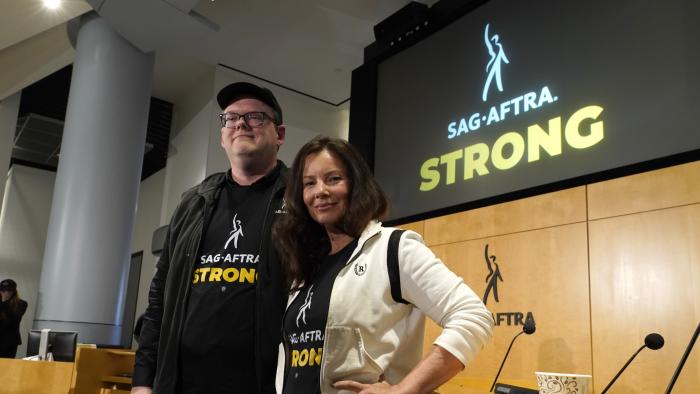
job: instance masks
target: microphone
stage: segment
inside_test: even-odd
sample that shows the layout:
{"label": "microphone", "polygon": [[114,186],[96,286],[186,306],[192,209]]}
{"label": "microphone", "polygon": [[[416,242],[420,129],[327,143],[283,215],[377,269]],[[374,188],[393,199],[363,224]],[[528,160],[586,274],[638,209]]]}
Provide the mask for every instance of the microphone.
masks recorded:
{"label": "microphone", "polygon": [[671,391],[685,363],[697,339],[700,334],[700,323],[699,323],[681,359],[667,388],[665,394],[670,394]]}
{"label": "microphone", "polygon": [[663,337],[659,334],[655,333],[651,333],[646,336],[644,340],[645,344],[641,346],[623,366],[621,369],[604,389],[600,394],[605,394],[619,377],[622,373],[637,355],[640,351],[646,347],[652,350],[657,350],[664,346],[664,341]]}
{"label": "microphone", "polygon": [[493,392],[495,386],[498,378],[502,370],[513,344],[518,337],[523,334],[532,335],[536,330],[536,325],[534,319],[530,313],[523,324],[523,330],[514,336],[508,348],[503,360],[495,377],[489,392]]}
{"label": "microphone", "polygon": [[652,350],[657,350],[663,347],[664,345],[664,338],[659,334],[655,333],[651,333],[645,337],[645,346]]}
{"label": "microphone", "polygon": [[523,332],[528,335],[533,334],[536,330],[536,325],[533,317],[530,315],[526,320],[523,327]]}

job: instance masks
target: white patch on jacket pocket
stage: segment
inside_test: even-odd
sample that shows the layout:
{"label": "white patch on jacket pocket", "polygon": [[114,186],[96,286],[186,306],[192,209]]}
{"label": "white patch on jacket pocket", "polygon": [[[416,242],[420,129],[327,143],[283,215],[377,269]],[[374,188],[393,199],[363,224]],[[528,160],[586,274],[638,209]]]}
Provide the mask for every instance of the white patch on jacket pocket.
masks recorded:
{"label": "white patch on jacket pocket", "polygon": [[322,392],[338,392],[332,388],[332,383],[342,380],[352,380],[364,383],[377,383],[383,374],[383,370],[370,355],[366,352],[360,331],[356,328],[334,326],[336,327],[327,327],[324,348],[321,376],[321,384]]}

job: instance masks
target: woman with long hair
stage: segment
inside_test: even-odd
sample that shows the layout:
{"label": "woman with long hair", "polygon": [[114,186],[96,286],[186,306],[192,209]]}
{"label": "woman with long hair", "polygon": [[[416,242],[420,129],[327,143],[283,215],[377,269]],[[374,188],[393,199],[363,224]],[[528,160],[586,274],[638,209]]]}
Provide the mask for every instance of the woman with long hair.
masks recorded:
{"label": "woman with long hair", "polygon": [[18,346],[21,342],[19,327],[22,317],[26,311],[27,307],[27,302],[19,298],[16,281],[10,279],[5,279],[0,284],[0,357],[5,358],[15,358]]}
{"label": "woman with long hair", "polygon": [[[273,234],[290,281],[291,295],[283,323],[285,355],[283,394],[354,392],[370,393],[411,392],[430,392],[451,378],[467,365],[490,338],[493,327],[492,316],[478,296],[425,246],[417,233],[410,231],[401,232],[397,246],[391,248],[389,241],[395,229],[383,227],[378,220],[386,213],[388,205],[386,197],[359,153],[345,141],[326,137],[317,137],[302,147],[295,159],[285,196],[286,212],[276,223]],[[428,354],[423,358],[424,314],[444,328]],[[389,264],[388,255],[394,249],[399,263]]]}

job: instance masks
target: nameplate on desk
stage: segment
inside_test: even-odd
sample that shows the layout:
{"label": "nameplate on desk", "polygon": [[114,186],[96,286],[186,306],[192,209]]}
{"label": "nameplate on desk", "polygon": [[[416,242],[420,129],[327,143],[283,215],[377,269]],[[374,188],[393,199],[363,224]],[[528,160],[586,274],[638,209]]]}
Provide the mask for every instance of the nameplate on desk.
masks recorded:
{"label": "nameplate on desk", "polygon": [[539,394],[538,390],[515,386],[500,383],[496,383],[494,391],[495,393],[504,394]]}

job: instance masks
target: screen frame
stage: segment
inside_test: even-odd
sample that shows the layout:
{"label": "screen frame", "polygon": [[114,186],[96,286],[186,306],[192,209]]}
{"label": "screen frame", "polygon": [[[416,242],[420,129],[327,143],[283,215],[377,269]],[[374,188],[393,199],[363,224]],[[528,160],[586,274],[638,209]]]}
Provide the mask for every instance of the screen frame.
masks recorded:
{"label": "screen frame", "polygon": [[[375,157],[377,106],[378,69],[383,62],[404,51],[464,17],[491,0],[477,0],[465,2],[450,0],[440,0],[429,9],[429,23],[417,34],[412,34],[399,41],[373,43],[365,49],[365,63],[352,72],[349,131],[349,141],[363,156],[374,173],[376,168]],[[668,167],[694,161],[700,160],[700,148],[659,158],[652,159],[545,184],[537,185],[524,189],[457,204],[385,221],[386,225],[393,226],[423,220],[556,191]]]}

